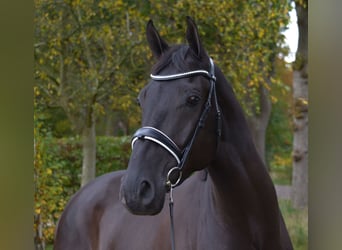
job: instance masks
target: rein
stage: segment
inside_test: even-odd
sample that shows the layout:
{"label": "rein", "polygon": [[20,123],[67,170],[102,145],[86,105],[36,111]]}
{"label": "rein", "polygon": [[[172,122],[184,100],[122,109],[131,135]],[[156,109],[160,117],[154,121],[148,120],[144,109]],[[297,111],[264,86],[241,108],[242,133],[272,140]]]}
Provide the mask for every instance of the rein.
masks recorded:
{"label": "rein", "polygon": [[[203,76],[209,79],[210,87],[208,97],[192,137],[183,150],[180,149],[172,139],[163,132],[153,127],[143,127],[137,130],[132,137],[131,146],[133,148],[136,141],[140,139],[152,141],[162,147],[174,157],[177,163],[176,167],[171,168],[167,174],[166,185],[169,189],[169,197],[170,195],[169,203],[171,227],[171,240],[172,250],[175,250],[175,240],[173,216],[173,189],[180,184],[182,176],[182,170],[186,162],[196,137],[200,130],[204,125],[209,112],[212,106],[212,98],[216,109],[217,129],[217,135],[219,139],[222,133],[221,124],[221,112],[218,104],[216,90],[216,81],[214,64],[212,59],[210,57],[210,67],[209,72],[205,70],[196,70],[178,74],[164,75],[150,75],[152,80],[159,81],[167,81],[196,76]],[[171,176],[174,172],[178,172],[178,176],[175,182],[171,182]]]}

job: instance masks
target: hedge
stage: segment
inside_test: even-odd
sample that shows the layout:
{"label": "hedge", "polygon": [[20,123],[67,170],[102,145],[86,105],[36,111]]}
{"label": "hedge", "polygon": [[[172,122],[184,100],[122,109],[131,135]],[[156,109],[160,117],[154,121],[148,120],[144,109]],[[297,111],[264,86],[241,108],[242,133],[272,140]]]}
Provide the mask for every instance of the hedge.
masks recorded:
{"label": "hedge", "polygon": [[[52,138],[40,138],[40,141],[35,142],[35,238],[36,244],[53,243],[53,236],[56,224],[66,204],[70,198],[80,187],[80,181],[82,161],[82,146],[79,138],[64,138],[60,139]],[[96,172],[98,176],[113,171],[126,168],[127,166],[131,150],[129,137],[97,137]]]}

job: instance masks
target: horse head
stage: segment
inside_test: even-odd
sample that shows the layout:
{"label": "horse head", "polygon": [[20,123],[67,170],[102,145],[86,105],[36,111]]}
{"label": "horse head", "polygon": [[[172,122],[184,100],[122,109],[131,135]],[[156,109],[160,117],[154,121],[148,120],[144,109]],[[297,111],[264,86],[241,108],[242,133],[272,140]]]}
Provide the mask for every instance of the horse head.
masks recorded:
{"label": "horse head", "polygon": [[148,43],[157,62],[152,69],[151,80],[141,91],[138,98],[142,111],[142,127],[134,134],[132,142],[132,152],[126,173],[122,181],[120,195],[124,204],[133,214],[152,215],[159,213],[163,207],[165,195],[169,190],[171,185],[179,185],[195,171],[203,169],[214,159],[217,141],[217,123],[216,118],[219,111],[215,89],[215,69],[213,63],[202,46],[196,25],[192,19],[188,17],[186,37],[188,45],[181,45],[169,46],[161,37],[151,21],[148,22],[146,31]]}

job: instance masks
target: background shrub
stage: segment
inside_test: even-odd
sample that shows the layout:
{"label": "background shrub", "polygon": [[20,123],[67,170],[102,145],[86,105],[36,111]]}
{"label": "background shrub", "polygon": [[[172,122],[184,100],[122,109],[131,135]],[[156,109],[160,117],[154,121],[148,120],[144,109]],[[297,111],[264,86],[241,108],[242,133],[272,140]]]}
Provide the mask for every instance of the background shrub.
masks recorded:
{"label": "background shrub", "polygon": [[[35,183],[36,187],[35,206],[35,225],[36,229],[41,228],[42,234],[41,236],[46,243],[52,243],[56,224],[66,204],[74,193],[80,188],[80,179],[82,163],[82,147],[80,138],[62,138],[58,139],[50,137],[45,138],[40,138],[39,147],[35,147],[36,160],[35,173]],[[130,154],[130,137],[97,137],[97,149],[96,160],[97,176],[110,172],[126,168],[127,166]]]}

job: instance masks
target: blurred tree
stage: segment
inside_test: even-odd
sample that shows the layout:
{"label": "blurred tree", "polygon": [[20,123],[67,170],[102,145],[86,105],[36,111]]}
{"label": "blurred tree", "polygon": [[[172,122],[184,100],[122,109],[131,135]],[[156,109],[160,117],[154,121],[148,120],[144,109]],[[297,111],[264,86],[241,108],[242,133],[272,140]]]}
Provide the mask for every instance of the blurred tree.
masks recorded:
{"label": "blurred tree", "polygon": [[[82,136],[83,146],[82,181],[82,186],[95,177],[95,157],[96,153],[95,132],[96,117],[105,113],[104,105],[115,102],[117,106],[126,104],[127,95],[133,95],[128,91],[135,91],[137,86],[132,87],[136,81],[132,81],[132,85],[126,84],[130,74],[124,75],[125,69],[124,65],[131,60],[133,55],[132,50],[142,41],[140,23],[135,23],[130,20],[130,16],[134,15],[139,21],[137,9],[122,1],[109,2],[100,0],[96,1],[36,0],[35,31],[35,76],[38,89],[41,93],[40,102],[47,106],[55,106],[62,107],[72,125],[74,130]],[[113,97],[111,90],[114,87],[119,89],[125,84],[125,95]]]}
{"label": "blurred tree", "polygon": [[293,163],[292,186],[292,199],[294,207],[301,208],[307,206],[308,186],[308,126],[308,48],[308,0],[295,0],[299,35],[298,40],[298,46],[296,54],[296,59],[293,65],[293,88],[294,110],[293,122],[294,124],[293,153]]}

